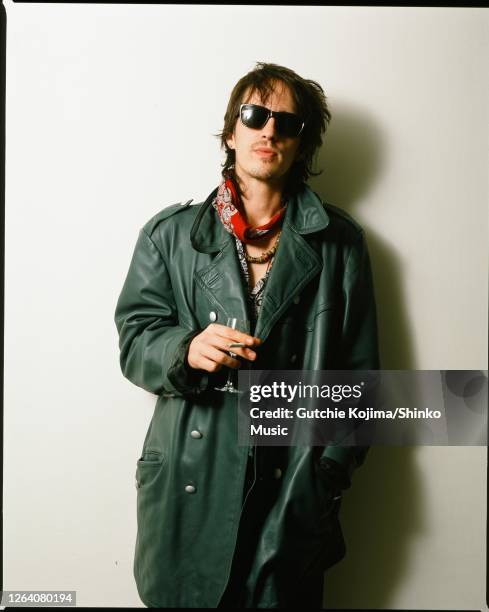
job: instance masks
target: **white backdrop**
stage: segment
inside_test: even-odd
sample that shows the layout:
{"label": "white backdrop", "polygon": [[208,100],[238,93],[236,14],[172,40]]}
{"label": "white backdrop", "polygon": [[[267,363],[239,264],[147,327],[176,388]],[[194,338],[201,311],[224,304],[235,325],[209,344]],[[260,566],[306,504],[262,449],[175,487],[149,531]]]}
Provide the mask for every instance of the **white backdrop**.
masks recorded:
{"label": "white backdrop", "polygon": [[[444,8],[109,5],[7,4],[7,71],[4,488],[4,589],[76,589],[79,606],[142,606],[131,574],[136,530],[135,468],[156,398],[131,384],[121,375],[113,314],[140,227],[161,208],[184,199],[202,200],[218,183],[222,157],[217,140],[229,94],[236,81],[258,61],[276,61],[324,85],[334,119],[319,160],[328,170],[310,183],[329,201],[347,210],[365,227],[372,257],[378,304],[383,368],[390,369],[487,369],[487,275],[489,131],[489,14],[487,9]],[[374,448],[343,500],[342,514],[348,556],[326,575],[325,605],[334,608],[485,608],[486,448],[423,447],[419,448]]]}

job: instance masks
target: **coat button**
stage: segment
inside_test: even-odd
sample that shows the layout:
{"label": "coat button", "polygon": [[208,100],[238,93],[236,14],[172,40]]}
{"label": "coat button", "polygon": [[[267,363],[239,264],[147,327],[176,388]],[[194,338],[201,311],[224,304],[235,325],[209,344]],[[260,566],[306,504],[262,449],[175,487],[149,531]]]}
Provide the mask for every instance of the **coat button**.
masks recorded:
{"label": "coat button", "polygon": [[214,311],[210,311],[209,316],[209,318],[211,322],[215,322],[216,321],[218,317],[217,318],[217,313]]}
{"label": "coat button", "polygon": [[297,359],[297,355],[295,354],[293,354],[290,359],[291,364],[292,363],[295,363]]}
{"label": "coat button", "polygon": [[282,470],[279,468],[275,468],[273,475],[275,479],[280,479],[282,475]]}
{"label": "coat button", "polygon": [[196,430],[192,430],[190,434],[192,438],[193,438],[197,439],[202,438],[202,434],[200,431]]}
{"label": "coat button", "polygon": [[191,485],[187,485],[186,487],[185,485],[185,491],[188,493],[194,493],[196,490],[195,486]]}
{"label": "coat button", "polygon": [[298,295],[296,295],[293,299],[293,303],[295,304],[299,304],[300,300],[300,296]]}

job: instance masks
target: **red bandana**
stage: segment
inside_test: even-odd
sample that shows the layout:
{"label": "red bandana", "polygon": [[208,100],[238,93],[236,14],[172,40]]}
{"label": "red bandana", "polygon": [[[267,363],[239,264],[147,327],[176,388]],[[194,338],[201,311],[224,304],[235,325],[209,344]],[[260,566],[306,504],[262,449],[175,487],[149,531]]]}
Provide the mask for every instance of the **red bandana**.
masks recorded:
{"label": "red bandana", "polygon": [[253,227],[247,223],[244,217],[242,204],[232,179],[226,179],[220,184],[216,197],[212,203],[218,214],[225,228],[228,232],[233,234],[242,242],[246,243],[254,239],[260,238],[268,233],[281,221],[286,209],[286,204],[264,225]]}

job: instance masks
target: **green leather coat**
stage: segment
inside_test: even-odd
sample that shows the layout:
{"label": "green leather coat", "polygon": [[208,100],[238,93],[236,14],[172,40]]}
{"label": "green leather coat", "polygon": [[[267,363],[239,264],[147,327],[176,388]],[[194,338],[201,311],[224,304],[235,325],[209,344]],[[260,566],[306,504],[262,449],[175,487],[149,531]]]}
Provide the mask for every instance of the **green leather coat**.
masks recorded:
{"label": "green leather coat", "polygon": [[[247,319],[245,295],[234,241],[221,224],[211,203],[215,189],[203,203],[167,206],[141,229],[123,289],[117,304],[115,319],[120,339],[120,361],[123,374],[136,385],[159,395],[136,468],[137,504],[137,537],[133,572],[140,597],[148,607],[216,607],[228,580],[240,518],[248,448],[237,444],[237,395],[213,391],[215,376],[185,366],[185,355],[192,337],[214,320],[225,325],[228,316]],[[306,185],[287,206],[280,244],[266,289],[255,333],[263,342],[253,367],[257,369],[378,369],[376,315],[368,253],[362,229],[346,213],[324,202]],[[278,496],[265,524],[250,576],[265,585],[260,607],[274,607],[286,601],[288,589],[313,567],[326,569],[345,555],[344,543],[338,518],[340,499],[333,501],[333,490],[319,474],[317,447],[285,447],[286,459],[280,467],[282,474]],[[320,448],[320,455],[339,463],[349,476],[364,461],[366,447],[330,445]]]}

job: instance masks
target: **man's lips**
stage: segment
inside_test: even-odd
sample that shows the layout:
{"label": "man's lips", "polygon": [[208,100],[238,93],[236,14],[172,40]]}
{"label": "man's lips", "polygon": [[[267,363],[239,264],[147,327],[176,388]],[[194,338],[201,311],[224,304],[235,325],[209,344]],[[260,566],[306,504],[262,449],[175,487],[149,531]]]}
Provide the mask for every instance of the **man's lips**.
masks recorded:
{"label": "man's lips", "polygon": [[259,147],[254,149],[254,152],[258,154],[260,157],[264,157],[269,158],[274,156],[278,153],[272,149],[264,147]]}

